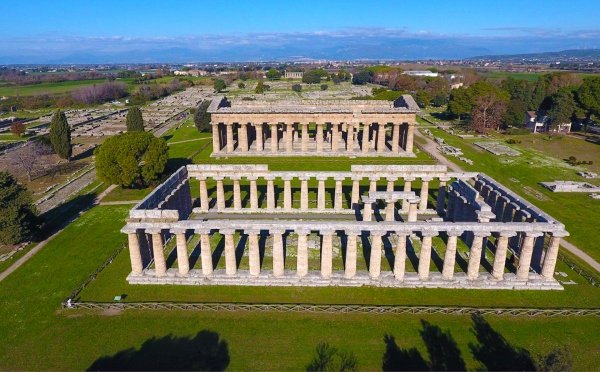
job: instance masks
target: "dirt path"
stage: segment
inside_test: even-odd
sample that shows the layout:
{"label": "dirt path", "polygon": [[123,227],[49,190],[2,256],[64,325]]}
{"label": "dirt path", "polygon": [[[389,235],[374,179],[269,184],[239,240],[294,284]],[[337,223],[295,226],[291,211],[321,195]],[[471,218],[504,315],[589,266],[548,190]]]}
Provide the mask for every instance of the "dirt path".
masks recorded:
{"label": "dirt path", "polygon": [[[450,170],[459,172],[464,171],[461,167],[449,161],[444,155],[440,153],[435,142],[426,136],[422,135],[417,129],[415,132],[416,137],[422,138],[426,141],[426,145],[417,144],[442,164],[447,166]],[[571,243],[562,239],[561,242],[561,246],[585,262],[598,272],[600,272],[600,263],[582,250]]]}
{"label": "dirt path", "polygon": [[92,168],[92,170],[78,178],[74,180],[64,187],[58,191],[50,198],[39,204],[37,208],[40,214],[42,214],[52,209],[66,201],[70,197],[81,190],[85,187],[92,183],[96,177],[96,170]]}

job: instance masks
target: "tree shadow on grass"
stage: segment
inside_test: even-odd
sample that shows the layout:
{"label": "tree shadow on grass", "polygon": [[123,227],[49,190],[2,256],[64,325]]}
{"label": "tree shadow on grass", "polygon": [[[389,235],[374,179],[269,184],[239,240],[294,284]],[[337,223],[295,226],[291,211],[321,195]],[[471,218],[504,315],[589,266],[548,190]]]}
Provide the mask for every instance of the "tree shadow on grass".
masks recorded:
{"label": "tree shadow on grass", "polygon": [[396,342],[394,336],[386,334],[384,340],[386,347],[383,357],[382,366],[383,371],[425,371],[429,370],[427,363],[416,348],[404,349],[400,348]]}
{"label": "tree shadow on grass", "polygon": [[525,349],[511,345],[502,335],[492,328],[490,324],[479,314],[472,314],[473,327],[473,331],[477,339],[478,343],[469,343],[469,347],[475,359],[483,365],[485,369],[494,371],[507,370],[530,371],[536,370],[535,362],[529,352]]}
{"label": "tree shadow on grass", "polygon": [[105,356],[95,360],[87,370],[91,371],[102,370],[121,370],[126,371],[135,370],[148,371],[146,370],[161,371],[195,370],[224,371],[229,364],[230,359],[227,341],[220,338],[219,334],[208,330],[202,330],[192,338],[169,335],[159,338],[152,338],[145,341],[139,349],[131,348],[120,351],[111,356]]}
{"label": "tree shadow on grass", "polygon": [[458,371],[466,371],[466,366],[456,342],[448,330],[444,331],[438,326],[431,324],[425,320],[421,320],[422,328],[420,334],[426,346],[430,361],[429,365],[431,370]]}

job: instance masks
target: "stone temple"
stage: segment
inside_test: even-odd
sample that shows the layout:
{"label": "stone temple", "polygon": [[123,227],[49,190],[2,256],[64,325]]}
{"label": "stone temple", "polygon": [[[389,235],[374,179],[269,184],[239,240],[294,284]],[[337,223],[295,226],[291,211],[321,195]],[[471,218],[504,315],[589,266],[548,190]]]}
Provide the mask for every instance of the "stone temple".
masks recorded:
{"label": "stone temple", "polygon": [[216,97],[208,108],[212,121],[213,149],[212,157],[251,156],[340,156],[363,157],[414,157],[413,150],[414,128],[419,107],[410,95],[404,95],[394,101],[364,100],[300,100],[278,101],[256,100],[252,101],[230,100],[224,97]]}
{"label": "stone temple", "polygon": [[[568,235],[563,225],[484,174],[475,172],[449,172],[444,165],[353,165],[350,171],[274,171],[263,165],[194,165],[183,166],[130,211],[127,223],[122,232],[127,234],[132,270],[127,279],[133,284],[304,286],[355,286],[520,289],[563,289],[553,277],[561,238]],[[192,198],[192,188],[197,188],[199,198]]]}

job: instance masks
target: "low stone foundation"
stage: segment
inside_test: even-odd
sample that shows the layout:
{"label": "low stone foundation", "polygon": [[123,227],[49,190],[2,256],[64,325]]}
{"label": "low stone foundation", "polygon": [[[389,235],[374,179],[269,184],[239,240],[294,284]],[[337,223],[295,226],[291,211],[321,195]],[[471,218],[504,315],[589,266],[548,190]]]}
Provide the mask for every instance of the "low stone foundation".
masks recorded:
{"label": "low stone foundation", "polygon": [[478,278],[470,281],[465,273],[456,273],[451,280],[443,279],[441,273],[431,273],[427,280],[421,280],[416,272],[407,272],[402,281],[396,279],[391,271],[383,273],[377,278],[371,278],[367,272],[359,272],[351,278],[346,278],[342,272],[333,272],[330,278],[322,278],[320,271],[309,271],[307,275],[301,278],[296,275],[296,271],[286,270],[283,276],[274,276],[272,271],[263,270],[258,276],[251,276],[248,270],[238,270],[234,276],[227,276],[224,270],[214,270],[213,275],[207,276],[202,274],[201,270],[191,269],[187,276],[179,276],[177,269],[168,269],[165,276],[156,277],[153,269],[146,269],[142,275],[130,274],[127,278],[129,284],[184,285],[219,285],[242,286],[262,286],[325,287],[331,286],[346,287],[359,287],[364,286],[402,288],[498,289],[533,290],[564,290],[559,282],[554,279],[546,279],[537,274],[530,273],[528,280],[518,280],[515,274],[506,273],[503,280],[495,280],[490,273],[481,272]]}

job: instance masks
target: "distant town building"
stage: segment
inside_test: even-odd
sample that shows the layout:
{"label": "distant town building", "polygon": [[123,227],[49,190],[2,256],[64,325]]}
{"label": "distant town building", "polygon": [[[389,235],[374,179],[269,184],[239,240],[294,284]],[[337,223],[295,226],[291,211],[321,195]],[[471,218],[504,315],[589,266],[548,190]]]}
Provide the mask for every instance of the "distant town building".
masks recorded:
{"label": "distant town building", "polygon": [[572,123],[564,123],[558,124],[553,127],[550,123],[548,115],[543,111],[526,111],[526,120],[525,124],[526,128],[534,133],[543,132],[549,132],[568,133],[571,131],[571,127]]}
{"label": "distant town building", "polygon": [[284,78],[289,79],[302,79],[303,77],[303,72],[299,71],[285,71]]}
{"label": "distant town building", "polygon": [[426,70],[415,70],[411,71],[405,71],[404,74],[406,75],[413,76],[432,77],[438,77],[439,75],[439,73]]}

